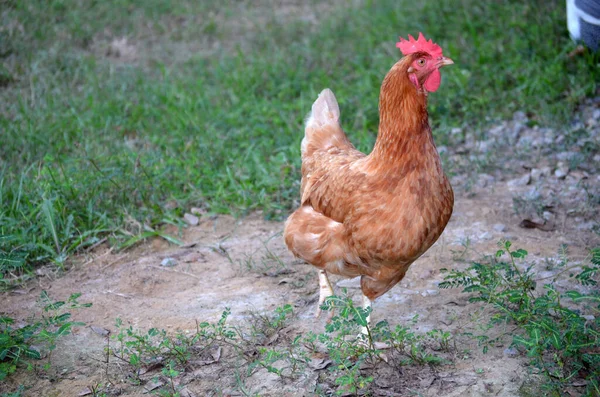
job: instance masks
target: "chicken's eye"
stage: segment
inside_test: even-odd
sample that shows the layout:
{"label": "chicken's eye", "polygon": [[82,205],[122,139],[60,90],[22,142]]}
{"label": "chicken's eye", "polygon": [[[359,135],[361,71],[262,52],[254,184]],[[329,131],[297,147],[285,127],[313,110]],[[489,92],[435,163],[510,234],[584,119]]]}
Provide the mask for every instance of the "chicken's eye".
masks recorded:
{"label": "chicken's eye", "polygon": [[421,67],[425,65],[426,62],[425,59],[422,58],[417,60],[417,65]]}

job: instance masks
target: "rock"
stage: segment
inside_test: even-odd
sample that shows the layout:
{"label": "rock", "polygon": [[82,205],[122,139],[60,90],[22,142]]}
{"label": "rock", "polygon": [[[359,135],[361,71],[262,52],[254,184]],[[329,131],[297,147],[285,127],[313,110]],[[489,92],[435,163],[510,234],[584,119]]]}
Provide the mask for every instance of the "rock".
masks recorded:
{"label": "rock", "polygon": [[515,122],[512,129],[509,133],[510,143],[512,143],[516,142],[523,130],[525,129],[525,125],[523,123],[516,121],[518,122]]}
{"label": "rock", "polygon": [[448,152],[448,148],[445,146],[440,146],[436,148],[438,149],[437,150],[440,155],[444,153],[447,153]]}
{"label": "rock", "polygon": [[557,160],[562,161],[567,161],[572,158],[576,156],[577,154],[576,152],[568,151],[564,151],[566,152],[561,152],[556,155]]}
{"label": "rock", "polygon": [[521,186],[525,186],[529,184],[531,180],[531,176],[530,174],[526,174],[519,178],[518,178],[508,181],[508,186],[513,187]]}
{"label": "rock", "polygon": [[199,219],[198,217],[194,215],[189,213],[185,213],[183,218],[186,223],[192,226],[195,226],[199,224]]}
{"label": "rock", "polygon": [[499,232],[501,233],[506,231],[507,229],[505,225],[503,224],[497,223],[499,224],[494,224],[493,227],[494,231]]}
{"label": "rock", "polygon": [[477,185],[483,188],[487,187],[491,185],[495,182],[495,178],[492,176],[488,174],[480,174],[478,177]]}
{"label": "rock", "polygon": [[489,232],[485,232],[481,234],[480,233],[479,238],[481,240],[489,240],[493,238],[492,234]]}
{"label": "rock", "polygon": [[543,176],[543,177],[551,175],[551,168],[548,166],[546,166],[541,168],[541,176]]}
{"label": "rock", "polygon": [[401,292],[406,295],[415,295],[420,293],[418,291],[405,288],[403,288],[403,290]]}
{"label": "rock", "polygon": [[581,222],[578,226],[577,224],[577,229],[582,230],[592,230],[596,224],[596,222],[590,221],[582,223]]}
{"label": "rock", "polygon": [[595,320],[595,316],[593,315],[582,315],[582,317],[589,321],[593,321]]}
{"label": "rock", "polygon": [[542,215],[543,219],[547,221],[548,221],[554,218],[554,214],[552,212],[548,211],[544,211]]}
{"label": "rock", "polygon": [[166,257],[168,258],[164,258],[161,262],[161,266],[168,267],[172,267],[178,264],[176,259],[171,257]]}
{"label": "rock", "polygon": [[510,347],[503,350],[503,356],[508,357],[515,357],[519,354],[517,349],[515,349],[514,347]]}
{"label": "rock", "polygon": [[487,153],[488,152],[492,149],[493,143],[493,141],[491,140],[487,140],[485,141],[480,141],[476,143],[476,149],[483,153]]}
{"label": "rock", "polygon": [[542,198],[539,191],[538,190],[535,186],[532,186],[531,188],[527,190],[524,194],[524,198],[525,198],[528,200],[539,200]]}
{"label": "rock", "polygon": [[528,118],[525,112],[521,111],[515,111],[513,115],[513,120],[516,121],[522,122],[524,123],[528,121]]}
{"label": "rock", "polygon": [[488,131],[488,136],[500,136],[504,135],[505,125],[499,125],[492,128]]}
{"label": "rock", "polygon": [[534,142],[536,139],[536,137],[529,135],[523,135],[519,138],[518,143],[519,146],[530,147],[535,146],[534,143]]}
{"label": "rock", "polygon": [[542,170],[536,168],[532,168],[530,173],[531,177],[531,180],[534,181],[534,182],[539,180],[542,176],[543,175]]}
{"label": "rock", "polygon": [[425,297],[430,296],[436,296],[440,294],[439,290],[426,290],[421,292],[421,296]]}
{"label": "rock", "polygon": [[600,109],[595,109],[592,114],[592,117],[597,120],[600,120]]}
{"label": "rock", "polygon": [[93,330],[92,331],[101,336],[107,336],[111,333],[110,332],[109,330],[105,328],[92,325],[89,327]]}
{"label": "rock", "polygon": [[559,162],[557,168],[554,173],[554,176],[559,179],[565,179],[569,171],[568,167],[566,166],[561,162]]}

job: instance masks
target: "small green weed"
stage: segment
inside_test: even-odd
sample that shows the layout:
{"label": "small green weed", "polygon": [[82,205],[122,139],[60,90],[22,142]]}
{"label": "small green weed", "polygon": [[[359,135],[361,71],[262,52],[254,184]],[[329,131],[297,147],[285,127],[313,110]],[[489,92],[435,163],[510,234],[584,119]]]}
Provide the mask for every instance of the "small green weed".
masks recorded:
{"label": "small green weed", "polygon": [[[333,363],[331,368],[337,387],[336,394],[357,393],[366,391],[376,375],[378,366],[387,365],[398,369],[403,366],[412,365],[439,365],[450,361],[438,354],[434,350],[450,351],[451,333],[436,329],[424,334],[417,334],[410,329],[418,322],[418,316],[414,317],[409,326],[398,325],[392,330],[386,321],[381,321],[374,326],[368,325],[367,318],[371,312],[370,308],[366,309],[355,305],[349,296],[333,296],[328,298],[321,307],[328,311],[335,310],[337,313],[327,325],[325,332],[317,335],[308,335],[304,343],[314,348],[315,340],[324,345],[330,359]],[[377,347],[385,344],[390,349],[383,351]],[[366,327],[366,334],[361,333],[361,327]],[[371,370],[361,370],[365,366]]]}
{"label": "small green weed", "polygon": [[[128,366],[129,380],[134,385],[144,384],[150,380],[160,381],[163,385],[158,394],[173,396],[180,392],[182,377],[208,364],[220,364],[236,374],[238,389],[246,395],[245,380],[261,370],[277,375],[283,383],[297,381],[307,374],[307,370],[326,370],[322,386],[337,395],[350,393],[355,394],[368,392],[379,368],[385,366],[397,369],[409,365],[437,365],[447,363],[453,350],[451,333],[439,330],[433,330],[425,334],[417,334],[410,329],[418,322],[416,316],[408,327],[398,326],[392,331],[385,321],[368,330],[373,339],[357,338],[360,327],[365,325],[369,311],[355,306],[350,297],[333,297],[328,299],[323,306],[326,311],[335,309],[338,313],[322,333],[295,334],[288,326],[294,315],[292,305],[278,307],[272,314],[254,315],[244,331],[225,324],[230,313],[227,309],[217,323],[199,323],[195,333],[177,333],[173,336],[163,330],[151,329],[146,332],[140,332],[117,321],[118,332],[112,336],[113,346],[109,348],[112,357]],[[391,348],[383,353],[374,341],[388,344]],[[158,369],[160,373],[149,379],[148,374]]]}
{"label": "small green weed", "polygon": [[109,355],[130,366],[130,381],[134,384],[141,384],[145,381],[141,377],[142,372],[151,367],[166,369],[170,386],[172,386],[175,372],[179,373],[183,371],[192,358],[204,360],[208,362],[219,360],[214,358],[215,348],[220,349],[219,345],[227,345],[238,349],[237,340],[237,332],[226,324],[227,319],[230,314],[230,310],[226,309],[217,323],[212,324],[207,322],[197,323],[195,333],[190,334],[179,332],[172,336],[165,331],[152,328],[145,332],[141,332],[130,326],[125,328],[121,319],[116,319],[117,332],[111,337],[114,342],[112,347],[107,347]]}
{"label": "small green weed", "polygon": [[[474,263],[463,271],[451,270],[440,288],[464,287],[464,292],[471,293],[470,302],[481,302],[495,309],[487,328],[514,324],[517,328],[492,339],[484,333],[474,336],[481,342],[485,353],[491,344],[499,343],[507,336],[512,335],[512,345],[524,352],[544,376],[544,388],[553,395],[563,395],[564,389],[577,379],[583,379],[586,383],[588,395],[600,395],[600,295],[597,291],[581,292],[573,290],[565,291],[554,283],[539,284],[535,277],[534,265],[524,262],[528,252],[522,249],[513,250],[510,241],[503,241],[495,255],[485,261]],[[591,251],[590,264],[572,265],[561,255],[554,281],[566,275],[584,287],[597,285],[597,279],[600,272],[600,247]]]}
{"label": "small green weed", "polygon": [[[16,371],[21,364],[30,369],[36,369],[40,368],[47,372],[51,366],[52,352],[56,349],[58,340],[71,333],[73,327],[82,326],[86,324],[71,320],[71,310],[88,307],[92,304],[81,304],[77,301],[81,295],[80,293],[73,294],[65,301],[53,301],[48,295],[46,291],[42,291],[39,301],[43,306],[41,315],[27,319],[25,326],[16,325],[15,319],[5,316],[0,316],[0,382]],[[36,363],[46,357],[46,362],[40,366]]]}

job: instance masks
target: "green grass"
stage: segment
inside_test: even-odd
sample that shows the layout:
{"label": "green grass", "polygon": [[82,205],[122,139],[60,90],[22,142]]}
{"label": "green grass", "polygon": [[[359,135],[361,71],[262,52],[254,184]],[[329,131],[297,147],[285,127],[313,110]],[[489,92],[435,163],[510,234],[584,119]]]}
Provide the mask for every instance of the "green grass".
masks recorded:
{"label": "green grass", "polygon": [[[315,5],[318,24],[273,10],[267,3],[234,3],[154,0],[146,2],[126,0],[100,2],[68,0],[1,1],[0,48],[0,270],[7,285],[38,263],[53,261],[61,266],[70,254],[107,236],[121,240],[168,222],[175,223],[189,206],[201,206],[214,213],[244,214],[260,208],[272,218],[283,218],[297,198],[303,118],[320,89],[331,87],[341,102],[343,125],[360,150],[370,150],[378,123],[377,103],[380,81],[400,55],[394,45],[398,35],[422,31],[439,43],[457,65],[444,70],[442,89],[430,96],[431,116],[438,142],[451,145],[447,132],[454,126],[477,130],[493,120],[509,117],[516,109],[528,112],[539,124],[558,125],[567,121],[578,101],[595,91],[600,75],[591,54],[572,59],[565,56],[574,46],[566,33],[564,1],[427,1],[417,5],[411,1],[370,1],[354,7]],[[134,63],[105,57],[109,41],[124,36],[138,49]]]}

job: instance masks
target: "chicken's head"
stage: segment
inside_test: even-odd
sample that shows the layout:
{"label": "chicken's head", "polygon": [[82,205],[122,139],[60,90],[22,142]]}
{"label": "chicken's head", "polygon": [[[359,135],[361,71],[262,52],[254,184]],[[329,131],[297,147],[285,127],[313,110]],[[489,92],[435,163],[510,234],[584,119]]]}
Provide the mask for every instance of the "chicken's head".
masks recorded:
{"label": "chicken's head", "polygon": [[400,37],[400,41],[396,45],[404,56],[411,57],[412,60],[407,70],[410,80],[418,90],[422,90],[426,93],[436,91],[439,87],[441,83],[441,75],[439,71],[440,67],[455,63],[449,58],[443,56],[441,47],[430,40],[428,42],[420,32],[417,41],[409,34],[409,41]]}

